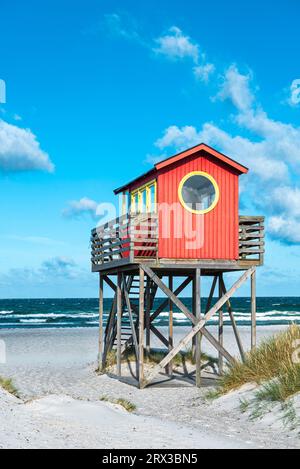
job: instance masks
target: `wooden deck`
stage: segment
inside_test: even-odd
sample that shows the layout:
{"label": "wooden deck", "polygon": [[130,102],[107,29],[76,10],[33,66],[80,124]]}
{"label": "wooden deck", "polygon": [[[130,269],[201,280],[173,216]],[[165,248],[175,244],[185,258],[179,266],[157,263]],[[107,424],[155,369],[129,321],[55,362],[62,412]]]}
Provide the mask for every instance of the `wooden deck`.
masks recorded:
{"label": "wooden deck", "polygon": [[196,259],[192,260],[182,259],[164,259],[158,258],[158,236],[159,230],[157,214],[144,214],[131,216],[127,214],[92,230],[91,237],[91,259],[93,272],[110,271],[122,268],[136,270],[141,263],[148,264],[154,269],[175,270],[199,267],[208,273],[217,270],[223,271],[244,270],[252,266],[259,266],[263,264],[264,258],[264,217],[258,216],[239,216],[239,259],[230,261],[226,260],[218,260]]}

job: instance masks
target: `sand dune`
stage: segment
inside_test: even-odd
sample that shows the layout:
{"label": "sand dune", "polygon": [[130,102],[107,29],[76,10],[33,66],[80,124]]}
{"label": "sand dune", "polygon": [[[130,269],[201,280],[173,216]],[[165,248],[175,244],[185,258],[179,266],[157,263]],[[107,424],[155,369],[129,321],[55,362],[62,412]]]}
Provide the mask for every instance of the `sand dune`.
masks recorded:
{"label": "sand dune", "polygon": [[[95,359],[97,347],[97,331],[93,329],[70,329],[1,331],[0,338],[7,342],[7,363],[0,366],[0,375],[13,378],[23,401],[17,399],[4,392],[0,391],[0,447],[9,448],[194,448],[270,448],[300,447],[297,433],[285,431],[273,421],[251,421],[239,412],[237,395],[210,404],[205,398],[209,386],[214,384],[213,380],[205,378],[203,388],[199,390],[186,381],[182,380],[159,382],[145,390],[141,390],[106,375],[99,376],[95,372]],[[106,396],[111,400],[124,397],[136,405],[136,410],[132,415],[114,404],[99,401],[102,396]],[[272,328],[267,330],[259,329],[259,338],[272,334]],[[232,338],[231,330],[226,328],[225,333],[229,349]],[[183,328],[176,332],[177,339],[185,332]],[[244,336],[248,333],[245,327],[241,329]]]}

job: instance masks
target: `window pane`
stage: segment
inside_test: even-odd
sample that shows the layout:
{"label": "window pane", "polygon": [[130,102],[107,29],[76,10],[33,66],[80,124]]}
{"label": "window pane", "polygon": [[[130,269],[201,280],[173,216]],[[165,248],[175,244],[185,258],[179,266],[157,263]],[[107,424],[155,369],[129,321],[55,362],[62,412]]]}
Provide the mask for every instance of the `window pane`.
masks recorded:
{"label": "window pane", "polygon": [[211,181],[206,177],[202,175],[194,175],[185,181],[182,190],[182,197],[185,204],[191,209],[197,211],[201,211],[209,209],[212,204],[214,203],[216,195],[215,188]]}
{"label": "window pane", "polygon": [[155,190],[155,185],[152,185],[150,188],[150,207],[149,207],[151,212],[155,212],[155,205],[156,199],[155,201],[156,197]]}
{"label": "window pane", "polygon": [[142,213],[145,213],[147,208],[147,193],[146,189],[144,189],[141,194],[141,203],[142,205],[141,209]]}

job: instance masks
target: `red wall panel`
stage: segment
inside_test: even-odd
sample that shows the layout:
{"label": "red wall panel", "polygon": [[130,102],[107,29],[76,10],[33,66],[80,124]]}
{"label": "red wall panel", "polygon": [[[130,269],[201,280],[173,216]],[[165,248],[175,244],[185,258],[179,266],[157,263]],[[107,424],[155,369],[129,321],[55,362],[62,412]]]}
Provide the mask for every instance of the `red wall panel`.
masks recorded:
{"label": "red wall panel", "polygon": [[[192,223],[193,228],[203,230],[203,245],[191,247],[184,228],[184,220],[174,214],[171,219],[177,218],[177,227],[171,222],[171,232],[168,238],[163,238],[163,224],[166,218],[164,212],[160,211],[159,226],[159,258],[182,259],[216,259],[233,260],[238,258],[238,176],[237,171],[204,152],[202,152],[165,168],[158,173],[158,204],[180,204],[180,209],[184,214],[185,220]],[[183,176],[194,171],[203,171],[211,175],[217,182],[220,192],[219,202],[213,210],[203,215],[190,214],[181,206],[178,195],[178,188]],[[175,236],[175,232],[178,228],[182,233],[181,238]]]}

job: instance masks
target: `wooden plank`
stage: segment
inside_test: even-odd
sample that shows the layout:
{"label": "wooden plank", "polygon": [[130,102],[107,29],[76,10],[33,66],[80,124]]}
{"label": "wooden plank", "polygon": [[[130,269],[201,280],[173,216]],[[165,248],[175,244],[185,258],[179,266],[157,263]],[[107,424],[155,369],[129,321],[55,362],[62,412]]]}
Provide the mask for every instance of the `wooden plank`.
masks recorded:
{"label": "wooden plank", "polygon": [[99,247],[95,247],[93,248],[93,252],[97,255],[107,251],[109,249],[114,249],[124,244],[128,244],[130,242],[130,238],[128,238],[126,239],[117,241],[104,246]]}
{"label": "wooden plank", "polygon": [[[201,272],[198,268],[195,270],[194,287],[194,296],[195,312],[195,316],[198,323],[201,319],[201,292],[200,287]],[[196,386],[201,388],[201,331],[196,336],[195,350],[196,372]]]}
{"label": "wooden plank", "polygon": [[120,378],[121,376],[121,344],[122,346],[121,339],[122,316],[122,278],[121,273],[118,274],[117,287],[117,374]]}
{"label": "wooden plank", "polygon": [[147,246],[134,246],[134,251],[155,251],[155,252],[159,249],[155,246],[151,247]]}
{"label": "wooden plank", "polygon": [[140,266],[139,271],[140,290],[139,295],[139,364],[138,369],[139,385],[142,389],[144,385],[144,329],[145,325],[144,320],[144,309],[145,311],[144,305],[145,287],[144,282],[145,276],[144,271]]}
{"label": "wooden plank", "polygon": [[[230,300],[226,301],[228,311],[236,340],[239,350],[243,363],[245,360],[245,353],[240,335],[238,329],[234,316]],[[222,280],[222,290],[224,295],[226,293],[226,289],[223,277]]]}
{"label": "wooden plank", "polygon": [[147,243],[156,244],[158,243],[158,239],[150,238],[134,238],[130,240],[135,243]]}
{"label": "wooden plank", "polygon": [[116,311],[117,309],[117,293],[115,293],[108,321],[105,332],[105,339],[103,357],[103,368],[105,368],[107,355],[113,344],[113,329]]}
{"label": "wooden plank", "polygon": [[168,341],[156,327],[152,324],[151,323],[150,328],[151,330],[162,343],[167,347],[169,347],[169,343]]}
{"label": "wooden plank", "polygon": [[[224,318],[223,311],[222,307],[219,311],[219,318],[218,335],[219,343],[223,348],[224,343],[224,339],[223,335],[224,329],[223,331],[224,325]],[[224,366],[223,355],[219,352],[218,366],[219,368],[219,374],[222,375],[224,370]],[[221,273],[219,276],[219,299],[222,298],[223,294],[222,283],[223,277]]]}
{"label": "wooden plank", "polygon": [[205,315],[210,310],[216,286],[218,277],[216,276],[215,275],[212,284],[212,286],[210,292],[207,303],[206,308]]}
{"label": "wooden plank", "polygon": [[146,333],[146,353],[148,358],[150,355],[150,338],[151,334],[150,327],[150,313],[151,315],[150,306],[150,292],[151,282],[149,278],[147,278],[146,291],[146,315],[145,319]]}
{"label": "wooden plank", "polygon": [[[169,336],[168,347],[169,353],[173,348],[174,343],[173,340],[173,303],[170,299],[169,304]],[[170,377],[172,377],[173,373],[173,363],[171,360],[167,368],[167,372]],[[169,274],[169,288],[173,293],[173,276]]]}
{"label": "wooden plank", "polygon": [[201,330],[201,334],[209,341],[224,358],[231,364],[237,363],[236,362],[236,361],[223,346],[219,343],[217,339],[215,339],[211,333],[204,327]]}
{"label": "wooden plank", "polygon": [[221,308],[236,291],[250,276],[253,272],[255,268],[251,267],[238,279],[227,293],[220,299],[217,302],[208,312],[203,319],[198,322],[192,329],[173,349],[160,363],[153,368],[146,378],[143,383],[143,387],[150,383],[155,376],[164,368],[165,368],[172,359],[184,348],[185,348],[195,335],[205,327],[206,322]]}
{"label": "wooden plank", "polygon": [[97,261],[100,261],[113,256],[120,256],[122,253],[129,252],[129,247],[124,247],[126,248],[123,248],[99,255],[93,255],[93,259]]}
{"label": "wooden plank", "polygon": [[258,222],[262,222],[266,219],[265,218],[264,216],[252,216],[240,215],[239,217],[239,221],[243,221],[241,222],[248,221],[249,223]]}
{"label": "wooden plank", "polygon": [[103,328],[104,320],[103,322],[104,316],[104,305],[103,284],[103,278],[100,272],[99,274],[99,331],[98,352],[98,368],[100,372],[103,370],[103,359],[104,337],[104,332]]}
{"label": "wooden plank", "polygon": [[144,271],[157,285],[169,298],[186,316],[194,325],[195,323],[195,318],[188,309],[179,299],[162,281],[153,271],[151,268],[144,264],[141,264],[141,267]]}
{"label": "wooden plank", "polygon": [[247,255],[254,254],[261,254],[265,253],[265,250],[263,249],[252,249],[254,250],[250,249],[244,248],[243,247],[239,249],[239,253],[242,254],[249,254]]}
{"label": "wooden plank", "polygon": [[117,287],[107,275],[103,275],[103,279],[111,289],[115,292],[117,291]]}
{"label": "wooden plank", "polygon": [[255,269],[251,276],[251,349],[253,350],[256,346],[256,272]]}
{"label": "wooden plank", "polygon": [[108,228],[112,227],[116,225],[122,224],[126,221],[128,220],[128,214],[126,214],[122,216],[112,220],[92,230],[92,233],[98,233],[98,232]]}

